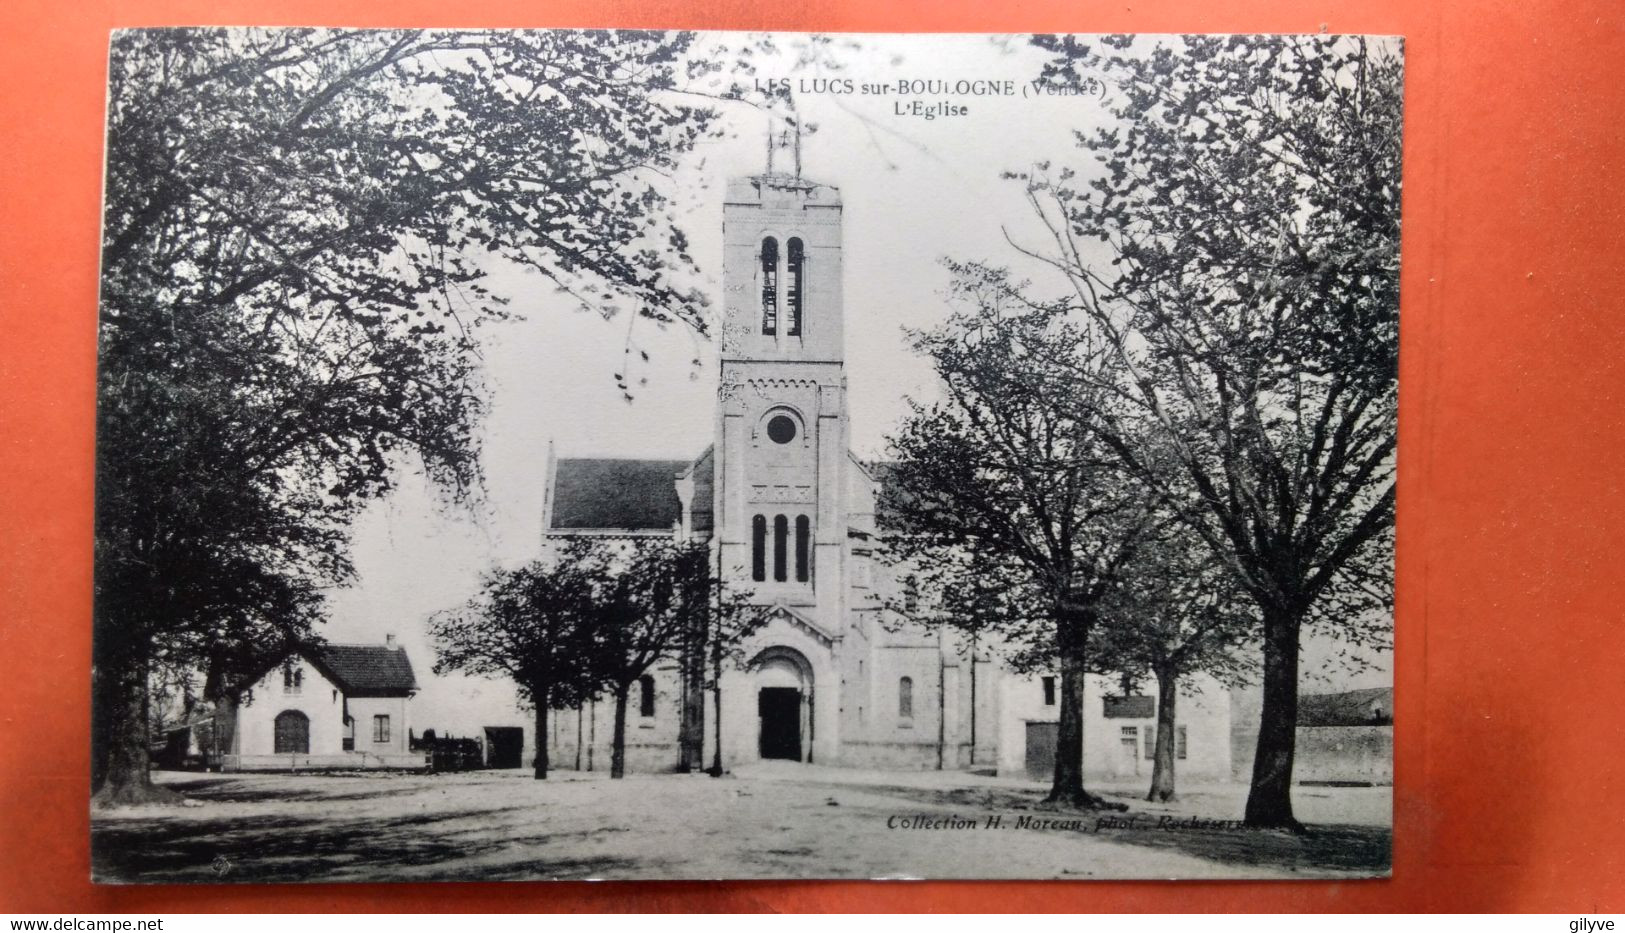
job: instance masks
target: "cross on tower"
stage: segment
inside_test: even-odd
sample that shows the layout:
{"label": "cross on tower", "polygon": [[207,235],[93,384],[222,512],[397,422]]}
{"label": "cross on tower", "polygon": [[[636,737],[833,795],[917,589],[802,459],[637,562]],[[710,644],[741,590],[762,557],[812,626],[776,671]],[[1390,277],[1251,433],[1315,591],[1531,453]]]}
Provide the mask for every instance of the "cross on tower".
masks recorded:
{"label": "cross on tower", "polygon": [[791,151],[793,159],[793,173],[798,179],[801,175],[801,130],[798,119],[789,117],[786,121],[787,127],[776,133],[770,120],[767,133],[767,171],[770,175],[774,172],[775,150],[786,149]]}

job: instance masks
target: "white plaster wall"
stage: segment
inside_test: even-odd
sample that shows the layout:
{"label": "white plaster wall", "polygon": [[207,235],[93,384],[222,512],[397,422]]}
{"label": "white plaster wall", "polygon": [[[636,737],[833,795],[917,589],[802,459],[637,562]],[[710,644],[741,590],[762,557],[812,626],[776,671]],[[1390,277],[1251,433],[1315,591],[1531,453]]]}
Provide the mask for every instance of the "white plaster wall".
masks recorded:
{"label": "white plaster wall", "polygon": [[[408,749],[408,699],[401,697],[390,697],[376,698],[367,697],[349,699],[349,712],[355,724],[354,751],[382,754],[393,753],[405,753]],[[390,716],[389,740],[380,744],[373,741],[373,718],[376,714]]]}
{"label": "white plaster wall", "polygon": [[[1135,719],[1105,718],[1103,697],[1120,693],[1115,678],[1092,675],[1087,679],[1084,706],[1084,773],[1088,780],[1125,781],[1150,780],[1153,762],[1144,757],[1144,746],[1156,716]],[[1230,721],[1228,692],[1209,676],[1190,677],[1177,705],[1177,724],[1186,726],[1187,758],[1175,761],[1176,778],[1206,781],[1230,780]],[[1056,679],[1057,706],[1045,706],[1040,675],[1020,675],[1004,672],[998,691],[998,768],[1001,774],[1016,776],[1025,775],[1026,724],[1031,721],[1057,721],[1059,713],[1059,675]],[[1135,754],[1130,758],[1122,741],[1122,729],[1135,728]]]}
{"label": "white plaster wall", "polygon": [[[642,716],[640,687],[634,684],[628,696],[625,743],[626,769],[629,773],[659,773],[674,771],[680,759],[679,730],[681,722],[682,687],[679,670],[675,664],[665,663],[651,671],[655,684],[655,704],[652,716]],[[550,764],[554,769],[574,770],[577,766],[579,748],[580,770],[609,771],[613,747],[614,697],[606,695],[580,709],[556,710],[549,712]],[[525,725],[526,734],[525,767],[534,767],[533,719]],[[708,707],[706,726],[711,727]]]}
{"label": "white plaster wall", "polygon": [[279,664],[253,685],[243,696],[238,708],[238,722],[234,746],[237,755],[270,755],[274,753],[274,722],[277,715],[286,710],[297,710],[308,716],[310,740],[309,753],[313,755],[342,753],[343,713],[343,697],[336,686],[306,659],[299,657],[292,661],[303,673],[301,691],[295,695],[284,690],[284,667]]}
{"label": "white plaster wall", "polygon": [[[783,618],[775,618],[753,636],[744,653],[745,657],[753,657],[766,648],[780,646],[794,649],[806,658],[813,672],[812,751],[813,762],[820,764],[837,764],[840,735],[839,712],[840,702],[839,675],[830,647],[799,624]],[[760,725],[757,698],[760,677],[757,671],[725,670],[722,681],[722,734],[724,767],[759,760]]]}
{"label": "white plaster wall", "polygon": [[[735,334],[724,348],[725,355],[740,352],[758,358],[838,359],[843,352],[841,217],[839,190],[829,186],[798,184],[786,186],[761,183],[755,176],[729,179],[724,210],[724,287],[727,330]],[[762,335],[761,244],[767,235],[776,238],[779,255],[779,327],[776,336]],[[791,338],[786,334],[788,318],[788,245],[790,238],[802,238],[806,251],[805,313],[801,338]]]}

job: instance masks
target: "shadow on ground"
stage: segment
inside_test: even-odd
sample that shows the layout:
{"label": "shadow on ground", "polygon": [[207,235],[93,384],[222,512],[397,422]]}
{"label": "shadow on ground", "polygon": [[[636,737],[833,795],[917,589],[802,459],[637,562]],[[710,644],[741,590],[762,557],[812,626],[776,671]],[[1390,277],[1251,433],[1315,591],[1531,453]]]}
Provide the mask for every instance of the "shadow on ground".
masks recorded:
{"label": "shadow on ground", "polygon": [[165,782],[163,787],[194,799],[225,803],[295,802],[306,801],[340,802],[377,799],[382,795],[376,787],[345,793],[332,793],[332,782],[344,780],[340,775],[324,774],[319,776],[320,783],[305,789],[295,789],[279,786],[269,786],[239,779],[213,777]]}
{"label": "shadow on ground", "polygon": [[1219,829],[1160,824],[1165,818],[1188,819],[1184,815],[1145,811],[1138,796],[1106,793],[1105,798],[1129,805],[1128,812],[1082,810],[1044,802],[1044,791],[1028,791],[1017,788],[963,788],[927,789],[918,787],[875,785],[861,788],[865,791],[898,798],[915,804],[976,811],[980,814],[1030,814],[1035,817],[1084,821],[1100,839],[1163,850],[1236,866],[1251,865],[1309,874],[1319,871],[1381,875],[1390,871],[1392,833],[1390,827],[1371,825],[1309,825],[1307,834],[1238,828]]}
{"label": "shadow on ground", "polygon": [[[491,782],[416,777],[354,783],[333,777],[285,778],[211,776],[178,778],[165,784],[204,806],[140,809],[96,815],[91,832],[93,874],[98,881],[118,883],[557,879],[681,875],[691,856],[714,856],[724,873],[749,864],[748,876],[821,877],[842,874],[831,859],[868,855],[865,832],[884,825],[889,815],[930,810],[967,817],[1000,814],[1017,852],[1047,845],[1057,834],[1202,860],[1227,870],[1255,865],[1260,873],[1316,875],[1383,875],[1389,868],[1391,831],[1378,825],[1316,825],[1308,835],[1207,825],[1169,825],[1193,812],[1224,818],[1230,805],[1194,796],[1176,808],[1149,804],[1126,792],[1106,796],[1131,808],[1128,813],[1079,810],[1045,803],[1042,788],[994,785],[913,786],[894,778],[858,783],[811,779],[793,782],[800,788],[738,785],[732,795],[710,793],[722,785],[668,782],[669,804],[661,804],[653,782],[619,790],[658,800],[629,819],[597,812],[600,798],[588,787],[567,795],[519,793]],[[615,834],[649,832],[648,817],[711,839],[675,849],[647,848]],[[768,827],[775,835],[770,848],[739,852],[742,837]],[[1031,829],[1017,825],[1022,819],[1075,821],[1069,828]],[[1078,853],[1110,870],[1111,848],[1091,847]],[[695,819],[659,820],[693,805]],[[491,793],[465,787],[471,783],[490,783]],[[752,797],[769,802],[751,809]]]}
{"label": "shadow on ground", "polygon": [[[412,875],[412,868],[440,866],[430,873],[435,879],[594,878],[628,867],[622,860],[602,858],[506,859],[502,856],[543,851],[551,844],[581,839],[579,833],[511,835],[499,831],[513,808],[381,818],[334,819],[275,816],[228,816],[200,819],[138,818],[92,823],[92,873],[99,882],[322,882],[353,878],[379,880]],[[278,794],[277,799],[298,799],[307,795]]]}

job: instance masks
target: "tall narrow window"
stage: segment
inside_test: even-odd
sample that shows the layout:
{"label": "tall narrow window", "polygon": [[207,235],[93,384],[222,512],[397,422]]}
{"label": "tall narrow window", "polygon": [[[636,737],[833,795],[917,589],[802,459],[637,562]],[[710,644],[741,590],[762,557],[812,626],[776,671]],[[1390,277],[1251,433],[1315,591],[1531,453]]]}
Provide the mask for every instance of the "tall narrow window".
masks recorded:
{"label": "tall narrow window", "polygon": [[302,694],[302,668],[290,663],[284,670],[284,693],[292,695]]}
{"label": "tall narrow window", "polygon": [[1056,701],[1055,690],[1056,681],[1054,676],[1042,676],[1041,681],[1043,700],[1043,705],[1048,706],[1054,706]]}
{"label": "tall narrow window", "polygon": [[391,741],[390,717],[386,715],[374,715],[373,720],[373,743],[378,744],[383,744]]}
{"label": "tall narrow window", "polygon": [[810,574],[810,519],[804,515],[796,517],[795,534],[795,574],[797,582],[808,582]]}
{"label": "tall narrow window", "polygon": [[788,336],[799,336],[802,331],[804,291],[804,269],[805,261],[803,243],[799,238],[791,238],[787,244],[787,297],[788,311],[787,332]]}
{"label": "tall narrow window", "polygon": [[752,580],[759,582],[766,581],[766,518],[762,515],[757,515],[753,518],[752,527]]}
{"label": "tall narrow window", "polygon": [[773,564],[775,581],[783,582],[787,580],[788,534],[788,521],[786,516],[779,515],[774,517],[774,551]]}
{"label": "tall narrow window", "polygon": [[762,331],[764,335],[775,335],[777,331],[778,317],[778,269],[779,255],[777,241],[771,237],[763,239],[761,250],[763,322]]}
{"label": "tall narrow window", "polygon": [[639,679],[640,694],[639,699],[639,710],[642,717],[655,717],[655,681],[651,675],[642,675]]}
{"label": "tall narrow window", "polygon": [[899,682],[899,717],[903,719],[912,719],[913,713],[912,691],[913,683],[911,677],[902,677]]}
{"label": "tall narrow window", "polygon": [[1179,759],[1186,759],[1188,753],[1187,734],[1186,727],[1181,725],[1176,727],[1176,757]]}

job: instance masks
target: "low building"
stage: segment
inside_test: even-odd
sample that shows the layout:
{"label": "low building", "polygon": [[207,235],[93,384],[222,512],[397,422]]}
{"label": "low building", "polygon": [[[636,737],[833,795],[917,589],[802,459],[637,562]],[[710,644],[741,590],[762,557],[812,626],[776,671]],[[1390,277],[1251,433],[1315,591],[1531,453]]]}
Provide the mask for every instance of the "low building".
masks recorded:
{"label": "low building", "polygon": [[221,707],[216,732],[220,747],[210,754],[212,764],[222,770],[281,770],[427,767],[427,754],[409,749],[409,706],[418,686],[407,652],[390,635],[384,644],[331,644],[294,650],[245,686],[237,689]]}
{"label": "low building", "polygon": [[[1157,721],[1157,697],[1149,695],[1123,695],[1118,678],[1093,675],[1086,677],[1083,710],[1083,769],[1086,782],[1149,782],[1153,771]],[[1059,718],[1059,678],[1051,675],[1024,677],[1008,675],[1000,681],[998,740],[998,772],[1009,775],[1024,774],[1034,780],[1049,781],[1053,773]],[[1177,701],[1175,735],[1175,775],[1179,781],[1222,782],[1231,780],[1229,691],[1208,675],[1187,677]]]}
{"label": "low building", "polygon": [[[1300,695],[1295,740],[1294,783],[1316,785],[1391,785],[1393,781],[1393,690],[1389,686],[1332,693]],[[1261,701],[1258,691],[1235,691],[1232,696],[1234,778],[1249,780],[1256,748]]]}

